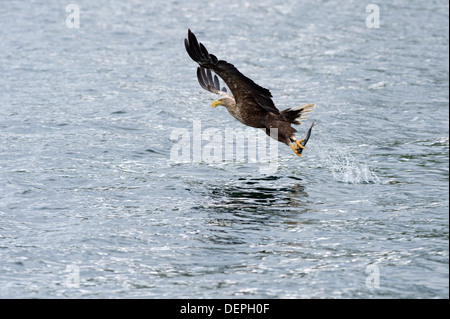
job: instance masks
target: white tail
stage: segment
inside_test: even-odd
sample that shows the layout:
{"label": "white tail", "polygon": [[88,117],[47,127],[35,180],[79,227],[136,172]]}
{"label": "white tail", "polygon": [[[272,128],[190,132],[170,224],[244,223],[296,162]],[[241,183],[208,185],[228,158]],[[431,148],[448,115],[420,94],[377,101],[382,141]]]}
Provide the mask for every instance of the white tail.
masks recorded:
{"label": "white tail", "polygon": [[308,118],[309,114],[312,110],[314,108],[315,104],[303,104],[305,105],[295,107],[290,110],[295,111],[297,111],[299,114],[300,115],[296,118],[294,119],[299,122],[300,122]]}

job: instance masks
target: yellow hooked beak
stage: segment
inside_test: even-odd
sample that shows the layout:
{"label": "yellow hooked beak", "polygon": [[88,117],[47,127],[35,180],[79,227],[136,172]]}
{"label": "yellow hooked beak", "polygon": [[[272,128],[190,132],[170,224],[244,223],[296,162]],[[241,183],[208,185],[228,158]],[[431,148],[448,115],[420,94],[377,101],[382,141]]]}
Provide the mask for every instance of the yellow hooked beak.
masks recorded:
{"label": "yellow hooked beak", "polygon": [[217,100],[213,102],[212,107],[214,108],[222,104],[222,101],[221,100]]}

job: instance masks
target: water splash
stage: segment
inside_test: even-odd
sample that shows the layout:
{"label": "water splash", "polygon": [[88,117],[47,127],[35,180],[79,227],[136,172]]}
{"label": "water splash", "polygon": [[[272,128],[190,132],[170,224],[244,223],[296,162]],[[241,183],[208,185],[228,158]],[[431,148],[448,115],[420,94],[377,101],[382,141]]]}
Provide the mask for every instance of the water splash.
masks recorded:
{"label": "water splash", "polygon": [[335,180],[340,182],[352,184],[369,183],[379,183],[380,180],[376,174],[372,171],[367,163],[359,161],[351,154],[342,152],[341,154],[337,154],[333,152],[332,156],[328,156],[328,164],[332,164],[329,167],[332,173]]}
{"label": "water splash", "polygon": [[318,151],[317,153],[322,167],[324,167],[330,170],[335,181],[352,184],[365,184],[380,183],[380,180],[374,171],[372,171],[371,166],[366,160],[355,157],[350,151],[341,145],[336,144],[336,140],[327,144],[323,137],[320,137],[316,144]]}

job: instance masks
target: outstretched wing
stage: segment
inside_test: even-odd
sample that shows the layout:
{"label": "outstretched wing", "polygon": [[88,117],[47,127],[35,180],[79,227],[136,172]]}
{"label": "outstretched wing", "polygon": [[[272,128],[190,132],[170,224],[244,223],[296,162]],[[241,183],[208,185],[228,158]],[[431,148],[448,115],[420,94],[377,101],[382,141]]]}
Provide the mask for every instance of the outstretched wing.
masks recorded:
{"label": "outstretched wing", "polygon": [[201,87],[206,90],[216,94],[225,95],[229,95],[226,88],[223,86],[221,90],[220,88],[220,83],[218,78],[215,74],[213,79],[212,73],[209,69],[205,69],[201,67],[197,67],[197,75],[198,81]]}
{"label": "outstretched wing", "polygon": [[192,59],[199,64],[201,68],[212,70],[219,76],[221,77],[230,89],[236,101],[236,104],[249,109],[254,108],[260,108],[265,111],[280,114],[279,110],[277,109],[272,100],[272,95],[269,90],[262,87],[257,84],[252,80],[242,74],[234,65],[222,60],[218,60],[216,56],[209,53],[203,44],[198,42],[194,34],[188,29],[188,39],[185,39],[185,45],[187,52]]}

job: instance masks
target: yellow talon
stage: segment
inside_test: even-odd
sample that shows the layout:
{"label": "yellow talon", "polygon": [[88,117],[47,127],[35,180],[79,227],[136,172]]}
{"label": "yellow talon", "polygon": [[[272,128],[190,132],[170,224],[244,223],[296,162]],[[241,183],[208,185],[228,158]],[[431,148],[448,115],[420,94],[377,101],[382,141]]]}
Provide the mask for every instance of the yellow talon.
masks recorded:
{"label": "yellow talon", "polygon": [[301,140],[297,140],[296,142],[296,146],[301,148],[304,149],[305,149],[305,146],[301,145],[301,143],[305,140],[303,139]]}
{"label": "yellow talon", "polygon": [[301,157],[301,153],[304,148],[306,147],[301,144],[304,140],[305,139],[299,140],[294,139],[295,145],[291,143],[290,145],[292,149],[296,155]]}
{"label": "yellow talon", "polygon": [[297,156],[301,157],[301,153],[298,152],[298,147],[296,147],[297,145],[295,146],[291,143],[290,145],[292,149]]}

